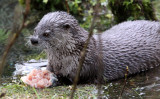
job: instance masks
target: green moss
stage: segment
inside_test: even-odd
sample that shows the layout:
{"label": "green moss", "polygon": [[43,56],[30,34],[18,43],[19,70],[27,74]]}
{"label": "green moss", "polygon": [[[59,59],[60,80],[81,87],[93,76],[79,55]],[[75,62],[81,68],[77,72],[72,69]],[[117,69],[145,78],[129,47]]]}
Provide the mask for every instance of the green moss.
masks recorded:
{"label": "green moss", "polygon": [[[64,99],[69,98],[70,94],[72,90],[71,86],[60,86],[51,88],[39,89],[35,89],[30,87],[26,85],[20,84],[21,85],[17,84],[10,84],[2,87],[1,85],[0,89],[0,93],[6,93],[5,97],[1,98],[3,99],[10,98],[23,99],[32,98],[32,99],[36,98],[38,99],[39,96],[39,99]],[[79,98],[79,99],[81,98],[86,99],[90,97],[95,97],[96,95],[97,94],[93,92],[96,88],[96,86],[94,85],[79,85],[74,97],[75,99]]]}

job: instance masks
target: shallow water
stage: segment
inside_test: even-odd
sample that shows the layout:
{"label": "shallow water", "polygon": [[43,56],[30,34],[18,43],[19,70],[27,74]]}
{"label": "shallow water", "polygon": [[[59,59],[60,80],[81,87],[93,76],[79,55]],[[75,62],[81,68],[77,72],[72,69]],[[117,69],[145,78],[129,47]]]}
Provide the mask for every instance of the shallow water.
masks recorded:
{"label": "shallow water", "polygon": [[[150,70],[127,78],[127,80],[125,88],[122,95],[122,99],[160,99],[160,67],[156,67],[156,68]],[[38,61],[32,60],[22,64],[17,64],[15,65],[16,69],[13,73],[14,76],[10,77],[2,78],[2,84],[4,85],[11,82],[16,82],[18,74],[19,75],[24,75],[28,73],[34,68],[44,68],[44,70],[47,63],[47,60],[42,60]],[[119,79],[121,80],[114,81],[110,83],[108,83],[104,86],[103,87],[102,94],[103,96],[108,98],[109,99],[117,99],[122,91],[122,89],[124,85],[124,79]],[[96,90],[93,90],[93,94],[95,91]]]}

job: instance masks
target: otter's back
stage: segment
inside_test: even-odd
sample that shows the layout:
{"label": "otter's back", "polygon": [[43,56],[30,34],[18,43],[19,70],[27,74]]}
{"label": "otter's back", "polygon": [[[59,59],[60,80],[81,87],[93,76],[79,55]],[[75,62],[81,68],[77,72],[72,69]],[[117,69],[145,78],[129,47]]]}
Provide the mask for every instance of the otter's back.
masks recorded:
{"label": "otter's back", "polygon": [[119,24],[106,31],[101,35],[103,47],[102,48],[103,50],[105,70],[104,76],[109,80],[111,80],[123,77],[126,71],[126,66],[130,67],[129,68],[129,74],[134,74],[139,72],[144,71],[150,68],[152,68],[159,65],[160,63],[160,24],[159,22],[155,22],[140,20],[142,21],[130,21]]}

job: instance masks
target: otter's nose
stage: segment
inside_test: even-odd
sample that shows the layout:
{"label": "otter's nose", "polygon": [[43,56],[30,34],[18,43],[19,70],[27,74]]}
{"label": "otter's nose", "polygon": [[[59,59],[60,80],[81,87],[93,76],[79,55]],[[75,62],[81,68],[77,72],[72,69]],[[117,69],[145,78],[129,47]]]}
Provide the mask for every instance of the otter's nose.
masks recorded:
{"label": "otter's nose", "polygon": [[38,40],[35,38],[31,38],[30,40],[33,45],[37,45],[38,44]]}

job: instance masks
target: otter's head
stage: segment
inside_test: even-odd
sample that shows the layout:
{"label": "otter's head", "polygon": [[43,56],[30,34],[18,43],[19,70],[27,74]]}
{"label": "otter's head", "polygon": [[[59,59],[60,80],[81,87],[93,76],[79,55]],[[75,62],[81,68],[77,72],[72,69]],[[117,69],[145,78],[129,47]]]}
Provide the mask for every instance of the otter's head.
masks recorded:
{"label": "otter's head", "polygon": [[36,27],[35,27],[33,36],[32,37],[30,40],[33,45],[37,45],[47,49],[47,48],[51,47],[55,47],[62,46],[67,42],[74,39],[73,36],[76,35],[79,28],[79,26],[77,20],[72,16],[65,12],[54,12],[44,15],[44,16],[40,21]]}

